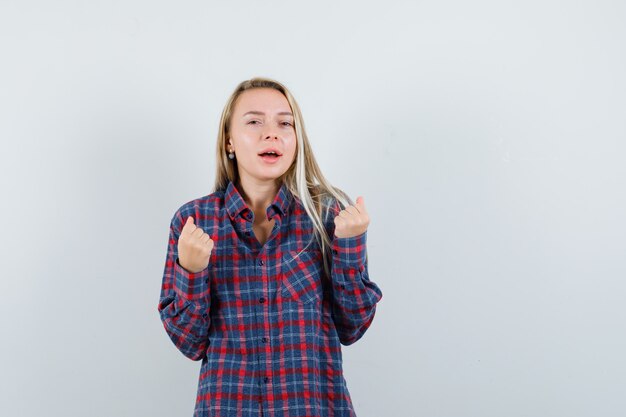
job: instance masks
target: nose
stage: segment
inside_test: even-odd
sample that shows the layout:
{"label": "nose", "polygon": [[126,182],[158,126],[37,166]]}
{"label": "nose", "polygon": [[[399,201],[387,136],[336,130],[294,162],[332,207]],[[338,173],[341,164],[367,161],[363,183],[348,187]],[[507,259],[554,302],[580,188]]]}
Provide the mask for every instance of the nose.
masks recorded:
{"label": "nose", "polygon": [[264,139],[278,139],[278,135],[275,132],[275,127],[274,127],[270,124],[268,124],[266,129],[264,133]]}

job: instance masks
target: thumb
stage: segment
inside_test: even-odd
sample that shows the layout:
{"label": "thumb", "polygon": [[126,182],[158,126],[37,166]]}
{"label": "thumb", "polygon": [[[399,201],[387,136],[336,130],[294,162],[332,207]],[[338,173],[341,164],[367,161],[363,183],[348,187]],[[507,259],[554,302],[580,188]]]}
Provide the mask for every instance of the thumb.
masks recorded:
{"label": "thumb", "polygon": [[367,213],[367,209],[366,209],[363,196],[358,196],[356,200],[356,205],[361,213]]}
{"label": "thumb", "polygon": [[182,231],[190,231],[190,229],[194,229],[194,220],[192,216],[189,216],[186,221],[182,229]]}

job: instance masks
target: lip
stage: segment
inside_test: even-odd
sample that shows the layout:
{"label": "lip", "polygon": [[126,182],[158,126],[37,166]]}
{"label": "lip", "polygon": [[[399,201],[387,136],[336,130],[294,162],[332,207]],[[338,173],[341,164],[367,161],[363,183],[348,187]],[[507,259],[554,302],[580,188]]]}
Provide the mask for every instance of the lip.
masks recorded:
{"label": "lip", "polygon": [[257,154],[259,155],[263,153],[270,152],[275,152],[279,157],[283,155],[278,149],[274,148],[266,148],[264,149]]}
{"label": "lip", "polygon": [[265,163],[269,164],[273,164],[277,163],[282,156],[283,155],[278,155],[277,157],[273,157],[265,156],[258,155],[261,160]]}

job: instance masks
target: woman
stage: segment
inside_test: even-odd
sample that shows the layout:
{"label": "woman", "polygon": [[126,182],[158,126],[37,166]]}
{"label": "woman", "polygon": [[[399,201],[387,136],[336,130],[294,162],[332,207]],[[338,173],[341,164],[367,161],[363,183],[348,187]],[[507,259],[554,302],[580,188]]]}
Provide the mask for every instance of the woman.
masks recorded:
{"label": "woman", "polygon": [[285,86],[268,78],[254,78],[243,82],[233,92],[222,113],[217,144],[217,167],[215,187],[212,194],[187,202],[176,211],[172,219],[158,310],[166,332],[179,350],[191,360],[202,360],[194,416],[355,416],[354,409],[342,370],[341,344],[349,345],[360,339],[371,323],[382,292],[367,276],[366,230],[370,220],[362,197],[354,204],[344,192],[330,185],[321,172],[308,141],[299,107]]}

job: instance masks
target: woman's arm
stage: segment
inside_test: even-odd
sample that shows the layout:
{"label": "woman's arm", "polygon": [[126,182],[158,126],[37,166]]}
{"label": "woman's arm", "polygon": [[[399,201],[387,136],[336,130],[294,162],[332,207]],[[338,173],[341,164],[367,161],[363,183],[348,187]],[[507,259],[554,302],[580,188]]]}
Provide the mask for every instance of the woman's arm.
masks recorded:
{"label": "woman's arm", "polygon": [[209,310],[210,306],[210,299],[208,278],[209,278],[208,268],[196,273],[185,270],[178,262],[178,240],[184,224],[183,219],[191,215],[198,218],[192,206],[182,206],[174,215],[171,221],[167,252],[158,308],[161,320],[168,335],[177,348],[187,357],[193,360],[200,360],[205,356],[208,345],[208,334],[210,322]]}
{"label": "woman's arm", "polygon": [[341,344],[350,345],[361,338],[372,322],[375,314],[377,302],[382,298],[382,292],[376,284],[369,280],[366,245],[367,230],[359,235],[351,237],[338,237],[334,235],[334,219],[342,209],[335,200],[330,209],[331,217],[330,222],[327,223],[332,241],[332,254],[331,277],[333,297],[333,318]]}
{"label": "woman's arm", "polygon": [[334,238],[333,243],[333,257],[331,273],[331,278],[333,289],[333,317],[340,341],[343,345],[349,345],[359,340],[369,327],[374,318],[377,303],[382,297],[382,293],[379,287],[369,279],[366,257],[366,232],[356,237]]}

